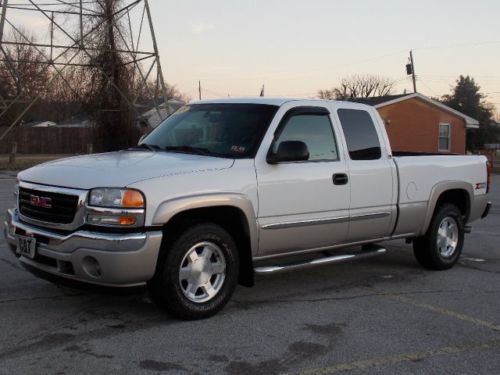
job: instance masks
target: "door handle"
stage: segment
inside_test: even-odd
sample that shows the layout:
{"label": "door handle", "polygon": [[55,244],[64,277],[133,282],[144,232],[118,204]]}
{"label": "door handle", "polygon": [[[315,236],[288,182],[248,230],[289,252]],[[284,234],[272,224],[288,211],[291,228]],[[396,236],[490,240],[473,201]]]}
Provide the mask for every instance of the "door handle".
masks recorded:
{"label": "door handle", "polygon": [[348,182],[348,178],[347,174],[341,173],[337,173],[339,174],[333,174],[332,178],[334,186],[335,185],[346,185]]}

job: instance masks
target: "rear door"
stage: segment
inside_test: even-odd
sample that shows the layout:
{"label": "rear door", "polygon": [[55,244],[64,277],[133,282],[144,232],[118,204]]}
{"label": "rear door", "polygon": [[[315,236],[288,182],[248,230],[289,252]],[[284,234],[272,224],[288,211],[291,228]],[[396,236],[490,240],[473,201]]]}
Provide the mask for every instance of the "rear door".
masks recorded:
{"label": "rear door", "polygon": [[[348,181],[338,177],[347,177],[347,165],[338,148],[338,130],[334,129],[329,108],[325,106],[318,106],[317,101],[310,104],[298,106],[290,104],[283,105],[278,112],[263,142],[255,160],[257,173],[259,206],[258,217],[260,241],[259,246],[259,257],[321,248],[344,242],[347,237],[349,200],[350,193]],[[277,164],[269,164],[265,158],[271,148],[277,148],[282,141],[302,141],[307,145],[310,155],[309,160],[301,162],[285,162]],[[338,180],[334,184],[334,175]]]}
{"label": "rear door", "polygon": [[346,151],[346,156],[349,173],[350,193],[350,220],[347,241],[352,242],[381,238],[390,235],[396,218],[397,180],[394,164],[389,155],[390,151],[382,125],[371,107],[347,105],[336,109],[335,113],[343,131],[343,139]]}

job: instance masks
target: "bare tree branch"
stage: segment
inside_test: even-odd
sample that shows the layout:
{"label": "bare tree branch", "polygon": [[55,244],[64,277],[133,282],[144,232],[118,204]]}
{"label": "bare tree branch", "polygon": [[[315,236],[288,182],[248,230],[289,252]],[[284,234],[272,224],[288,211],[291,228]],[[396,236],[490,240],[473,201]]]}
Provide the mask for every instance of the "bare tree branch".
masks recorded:
{"label": "bare tree branch", "polygon": [[375,96],[380,96],[391,95],[395,82],[389,78],[373,75],[353,75],[351,76],[342,78],[338,86],[328,90],[318,90],[318,96],[323,99],[327,99],[346,100],[358,98],[365,98]]}

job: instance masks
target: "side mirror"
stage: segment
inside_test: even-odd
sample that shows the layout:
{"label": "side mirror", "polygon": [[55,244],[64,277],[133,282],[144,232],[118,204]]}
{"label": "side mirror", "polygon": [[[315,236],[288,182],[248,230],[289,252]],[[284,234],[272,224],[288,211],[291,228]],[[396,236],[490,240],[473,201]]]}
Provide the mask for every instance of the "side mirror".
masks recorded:
{"label": "side mirror", "polygon": [[282,162],[290,162],[305,161],[309,159],[309,152],[307,146],[304,142],[300,141],[284,141],[279,144],[278,148],[276,153],[269,153],[266,161],[270,164],[274,164]]}

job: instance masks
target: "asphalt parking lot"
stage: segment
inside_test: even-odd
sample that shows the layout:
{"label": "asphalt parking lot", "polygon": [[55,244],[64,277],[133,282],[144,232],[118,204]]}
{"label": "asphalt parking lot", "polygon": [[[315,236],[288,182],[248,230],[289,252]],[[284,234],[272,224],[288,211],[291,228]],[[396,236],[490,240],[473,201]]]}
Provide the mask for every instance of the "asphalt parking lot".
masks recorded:
{"label": "asphalt parking lot", "polygon": [[[0,243],[0,374],[145,373],[182,373],[273,374],[284,373],[329,374],[333,373],[374,374],[426,373],[433,374],[499,374],[500,367],[500,175],[494,175],[491,199],[495,205],[488,218],[473,225],[473,232],[466,237],[464,251],[459,264],[449,271],[434,272],[421,269],[414,259],[410,246],[400,241],[387,243],[388,254],[377,258],[259,278],[254,288],[238,288],[231,302],[220,314],[208,320],[189,322],[177,321],[163,315],[144,294],[121,296],[102,295],[59,287],[30,275],[17,262],[1,238]],[[0,173],[0,209],[2,213],[13,204],[12,189],[15,181],[10,174]]]}

